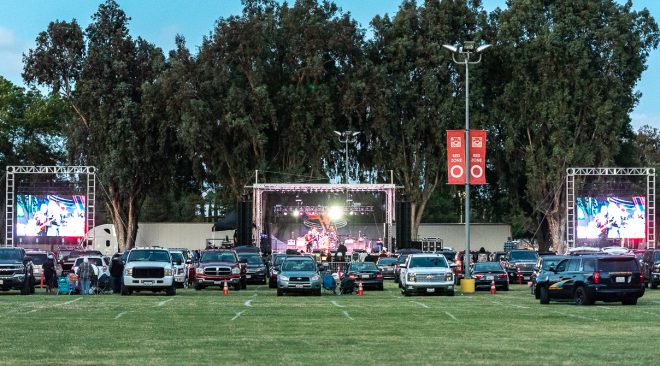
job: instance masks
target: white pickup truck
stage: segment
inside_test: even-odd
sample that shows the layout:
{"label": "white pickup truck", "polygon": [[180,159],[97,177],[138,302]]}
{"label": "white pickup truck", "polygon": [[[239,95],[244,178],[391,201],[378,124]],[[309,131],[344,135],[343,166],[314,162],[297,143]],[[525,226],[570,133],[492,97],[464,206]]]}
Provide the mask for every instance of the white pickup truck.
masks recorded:
{"label": "white pickup truck", "polygon": [[[129,295],[133,292],[148,291],[156,292],[161,291],[165,291],[166,295],[171,296],[176,295],[176,290],[174,278],[174,264],[168,249],[144,247],[132,249],[128,255],[124,270],[124,276],[121,291],[121,295]],[[179,265],[182,263],[175,263]]]}
{"label": "white pickup truck", "polygon": [[409,255],[405,262],[400,266],[401,270],[399,276],[401,291],[405,296],[409,296],[415,293],[442,294],[450,296],[454,296],[454,274],[444,255],[433,253],[416,253]]}

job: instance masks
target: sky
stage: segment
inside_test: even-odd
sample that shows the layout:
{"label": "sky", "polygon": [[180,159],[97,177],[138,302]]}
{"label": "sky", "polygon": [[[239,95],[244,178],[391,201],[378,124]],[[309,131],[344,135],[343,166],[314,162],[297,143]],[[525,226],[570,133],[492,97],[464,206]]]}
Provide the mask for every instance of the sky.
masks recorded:
{"label": "sky", "polygon": [[[201,43],[204,36],[209,34],[218,19],[240,14],[242,10],[241,0],[117,0],[121,7],[132,19],[129,24],[131,35],[135,37],[139,36],[159,46],[166,52],[174,48],[175,35],[180,34],[184,36],[190,49],[195,50]],[[23,53],[34,47],[38,33],[45,30],[50,22],[56,20],[70,21],[75,18],[84,29],[89,23],[101,0],[3,0],[0,15],[0,75],[17,85],[24,86],[21,76]],[[642,97],[631,115],[632,123],[634,129],[647,125],[660,129],[660,84],[660,50],[655,49],[649,56],[647,68],[637,86],[637,90],[642,93]],[[336,4],[351,15],[368,34],[369,22],[376,15],[395,14],[402,0],[334,0]],[[648,8],[652,16],[660,23],[660,0],[633,0],[634,10]],[[484,8],[489,11],[497,7],[505,8],[505,0],[483,0]]]}

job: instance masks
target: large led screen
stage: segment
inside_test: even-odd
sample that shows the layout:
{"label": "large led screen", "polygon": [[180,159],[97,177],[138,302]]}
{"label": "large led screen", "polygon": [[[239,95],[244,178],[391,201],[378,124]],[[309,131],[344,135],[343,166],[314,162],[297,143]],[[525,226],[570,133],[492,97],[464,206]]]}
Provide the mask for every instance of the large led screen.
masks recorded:
{"label": "large led screen", "polygon": [[85,195],[23,195],[19,194],[16,198],[16,235],[24,237],[38,236],[59,237],[81,237],[85,235]]}
{"label": "large led screen", "polygon": [[641,196],[621,197],[611,197],[602,198],[590,197],[581,197],[577,198],[576,206],[577,222],[577,239],[644,239],[646,235],[645,204],[645,197]]}

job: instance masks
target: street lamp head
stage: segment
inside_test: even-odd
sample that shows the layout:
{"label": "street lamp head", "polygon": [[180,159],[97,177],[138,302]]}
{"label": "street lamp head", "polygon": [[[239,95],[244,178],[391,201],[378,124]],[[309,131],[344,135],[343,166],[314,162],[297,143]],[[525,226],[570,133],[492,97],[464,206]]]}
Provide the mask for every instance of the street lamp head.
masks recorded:
{"label": "street lamp head", "polygon": [[480,53],[486,50],[491,47],[492,47],[492,44],[487,44],[479,46],[476,50],[477,53]]}
{"label": "street lamp head", "polygon": [[475,50],[475,42],[473,41],[465,41],[462,48],[463,51],[471,52]]}
{"label": "street lamp head", "polygon": [[360,134],[362,132],[353,132],[352,136],[354,137]]}
{"label": "street lamp head", "polygon": [[448,45],[443,45],[442,47],[448,50],[453,53],[454,53],[458,52],[458,48],[456,46]]}
{"label": "street lamp head", "polygon": [[333,131],[335,134],[341,137],[342,135],[342,133],[338,131]]}

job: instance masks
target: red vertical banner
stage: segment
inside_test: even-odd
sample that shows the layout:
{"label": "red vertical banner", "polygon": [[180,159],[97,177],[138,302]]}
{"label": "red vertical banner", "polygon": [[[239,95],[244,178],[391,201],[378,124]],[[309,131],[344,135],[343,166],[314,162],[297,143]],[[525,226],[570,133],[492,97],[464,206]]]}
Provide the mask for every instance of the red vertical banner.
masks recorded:
{"label": "red vertical banner", "polygon": [[477,185],[481,185],[486,184],[485,172],[486,150],[486,130],[470,130],[470,148],[469,153],[470,157],[470,184]]}
{"label": "red vertical banner", "polygon": [[448,184],[466,184],[465,171],[465,130],[447,130],[447,148],[448,170]]}

